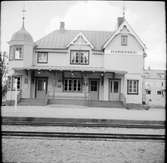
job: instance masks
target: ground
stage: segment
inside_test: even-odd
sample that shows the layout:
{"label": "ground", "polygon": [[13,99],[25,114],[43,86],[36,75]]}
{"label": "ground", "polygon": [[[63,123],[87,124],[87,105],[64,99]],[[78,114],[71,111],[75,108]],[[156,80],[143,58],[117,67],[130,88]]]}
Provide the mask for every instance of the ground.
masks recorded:
{"label": "ground", "polygon": [[4,116],[28,117],[44,117],[65,118],[85,118],[106,119],[114,119],[133,120],[147,120],[164,121],[165,119],[165,109],[155,109],[157,108],[146,110],[128,110],[124,108],[114,108],[94,107],[80,106],[60,105],[49,105],[45,106],[18,106],[15,110],[13,106],[3,106],[1,110],[1,115]]}
{"label": "ground", "polygon": [[160,141],[152,141],[146,140],[148,141],[140,140],[136,141],[128,140],[116,140],[106,141],[86,140],[58,139],[54,138],[50,139],[42,138],[43,139],[27,138],[29,139],[24,138],[20,139],[18,136],[14,138],[2,138],[2,144],[3,160],[10,162],[32,162],[39,163],[37,162],[54,163],[163,163],[165,154],[165,143]]}
{"label": "ground", "polygon": [[[152,140],[112,139],[108,140],[84,139],[75,138],[71,139],[67,138],[48,138],[34,137],[2,136],[2,144],[3,162],[17,162],[54,163],[163,163],[165,155],[165,144],[164,140]],[[134,120],[138,120],[145,121],[143,120],[158,121],[165,121],[165,109],[156,108],[147,110],[128,110],[124,108],[103,108],[76,106],[47,105],[49,106],[20,106],[16,109],[13,107],[6,106],[2,107],[1,112],[2,117],[8,116],[11,117],[37,117],[72,118],[86,118],[113,119]],[[164,135],[165,133],[164,129],[160,129],[118,128],[107,128],[101,127],[95,128],[81,127],[43,126],[14,126],[2,125],[2,131],[29,131],[68,132],[88,132],[111,133],[138,134],[148,134],[152,135],[155,134]]]}

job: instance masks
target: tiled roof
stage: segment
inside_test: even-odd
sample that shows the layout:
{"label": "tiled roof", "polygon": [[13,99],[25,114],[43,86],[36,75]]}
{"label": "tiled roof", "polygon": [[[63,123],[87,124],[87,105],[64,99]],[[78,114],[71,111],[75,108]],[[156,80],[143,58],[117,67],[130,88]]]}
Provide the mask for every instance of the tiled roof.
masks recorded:
{"label": "tiled roof", "polygon": [[67,45],[75,38],[77,34],[81,33],[85,34],[84,35],[93,46],[94,46],[95,50],[102,50],[102,47],[105,43],[111,36],[113,33],[114,32],[106,31],[91,31],[73,30],[66,30],[62,31],[60,30],[56,30],[50,33],[46,36],[37,41],[36,42],[37,48],[47,48],[62,49],[66,48]]}

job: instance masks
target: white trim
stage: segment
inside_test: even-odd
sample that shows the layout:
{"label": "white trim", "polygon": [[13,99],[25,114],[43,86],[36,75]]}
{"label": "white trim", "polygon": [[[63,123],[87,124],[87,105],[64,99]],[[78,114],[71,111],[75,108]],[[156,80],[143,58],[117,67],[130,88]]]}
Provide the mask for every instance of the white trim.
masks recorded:
{"label": "white trim", "polygon": [[144,49],[146,49],[146,46],[145,45],[134,31],[130,26],[126,20],[119,26],[119,27],[111,37],[104,45],[103,48],[106,48],[109,43],[111,42],[114,37],[120,33],[121,33],[121,31],[124,27],[125,26],[126,26],[128,31],[130,32],[127,32],[134,36],[143,48]]}
{"label": "white trim", "polygon": [[[78,35],[77,33],[77,36],[66,46],[67,48],[71,45],[75,45],[77,43],[74,43],[78,38],[79,37],[81,36],[84,40],[86,43],[87,46],[88,44],[93,50],[94,48],[94,47],[88,40],[81,31]],[[78,44],[80,45],[84,45],[86,44]]]}

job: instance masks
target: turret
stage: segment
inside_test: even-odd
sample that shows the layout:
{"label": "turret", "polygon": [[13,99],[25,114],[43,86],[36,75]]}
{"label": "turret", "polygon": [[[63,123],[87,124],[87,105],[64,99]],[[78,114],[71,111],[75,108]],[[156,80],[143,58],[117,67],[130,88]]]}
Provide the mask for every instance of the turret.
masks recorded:
{"label": "turret", "polygon": [[[12,66],[12,67],[19,66],[20,67],[25,66],[32,66],[32,62],[33,52],[34,42],[32,37],[29,32],[25,29],[24,24],[24,15],[23,17],[23,21],[21,29],[13,34],[10,41],[7,43],[9,43],[10,49],[9,55],[10,61],[17,61],[17,63]],[[18,61],[20,64],[18,65]]]}

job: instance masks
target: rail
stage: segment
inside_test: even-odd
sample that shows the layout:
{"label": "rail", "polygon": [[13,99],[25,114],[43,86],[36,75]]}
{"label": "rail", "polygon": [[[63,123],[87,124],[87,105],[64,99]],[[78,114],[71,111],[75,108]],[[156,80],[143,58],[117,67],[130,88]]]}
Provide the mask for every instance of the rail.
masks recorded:
{"label": "rail", "polygon": [[43,137],[47,138],[51,137],[58,138],[79,138],[84,139],[82,138],[89,139],[131,139],[148,140],[165,140],[165,135],[153,135],[135,134],[116,134],[92,133],[85,133],[67,132],[36,132],[18,131],[2,131],[2,136],[16,136],[33,137]]}

